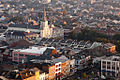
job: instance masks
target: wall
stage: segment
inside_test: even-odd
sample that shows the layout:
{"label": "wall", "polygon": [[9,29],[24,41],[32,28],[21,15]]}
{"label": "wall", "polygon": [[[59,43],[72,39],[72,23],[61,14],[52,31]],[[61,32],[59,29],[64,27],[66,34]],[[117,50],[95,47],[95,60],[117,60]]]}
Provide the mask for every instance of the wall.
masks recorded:
{"label": "wall", "polygon": [[45,80],[46,75],[44,74],[46,73],[42,73],[38,76],[40,76],[40,79],[38,80]]}
{"label": "wall", "polygon": [[70,71],[70,60],[67,60],[67,61],[61,64],[61,73],[64,75],[68,75]]}
{"label": "wall", "polygon": [[55,73],[55,65],[51,66],[49,68],[49,80],[54,79],[56,74]]}
{"label": "wall", "polygon": [[40,78],[39,79],[40,75],[39,77],[40,71],[36,71],[35,74],[35,80],[39,80]]}
{"label": "wall", "polygon": [[[31,55],[36,56],[40,56],[40,54],[33,53],[29,53],[21,52],[13,51],[12,54],[12,61],[19,62],[21,62],[21,60],[26,60],[26,55],[28,55],[33,56]],[[19,55],[23,54],[22,55],[22,56]]]}

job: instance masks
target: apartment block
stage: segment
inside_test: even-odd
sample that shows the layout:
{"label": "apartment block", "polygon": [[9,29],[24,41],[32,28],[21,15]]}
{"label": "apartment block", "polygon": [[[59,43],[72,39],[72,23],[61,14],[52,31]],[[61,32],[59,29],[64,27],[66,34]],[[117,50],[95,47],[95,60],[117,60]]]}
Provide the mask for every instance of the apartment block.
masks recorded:
{"label": "apartment block", "polygon": [[108,76],[116,77],[120,77],[120,57],[118,56],[111,56],[109,57],[105,57],[101,59],[101,75],[103,75],[107,77]]}

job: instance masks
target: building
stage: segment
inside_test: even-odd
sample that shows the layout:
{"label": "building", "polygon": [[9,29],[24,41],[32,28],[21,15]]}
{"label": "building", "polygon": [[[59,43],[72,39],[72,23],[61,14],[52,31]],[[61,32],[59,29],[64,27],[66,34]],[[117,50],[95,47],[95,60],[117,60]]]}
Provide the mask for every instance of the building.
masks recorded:
{"label": "building", "polygon": [[15,31],[12,30],[10,30],[5,34],[8,39],[21,40],[19,39],[30,40],[35,39],[39,37],[39,34],[38,33],[34,33],[27,31],[28,32],[13,30]]}
{"label": "building", "polygon": [[70,60],[63,55],[61,56],[60,57],[49,60],[38,60],[34,59],[36,60],[30,60],[34,63],[41,63],[42,69],[40,70],[42,70],[48,74],[47,80],[52,80],[61,79],[69,75],[70,71]]}
{"label": "building", "polygon": [[12,61],[19,62],[17,63],[21,62],[25,63],[23,62],[28,61],[28,58],[32,59],[30,58],[34,57],[32,58],[38,57],[42,55],[43,55],[46,50],[51,49],[51,51],[55,49],[54,47],[37,47],[33,46],[27,49],[18,49],[13,51],[12,54]]}
{"label": "building", "polygon": [[120,56],[114,56],[106,57],[106,56],[102,58],[101,61],[101,76],[110,77],[120,77]]}
{"label": "building", "polygon": [[46,16],[46,12],[44,8],[44,14],[43,21],[41,21],[41,27],[40,25],[41,30],[41,34],[40,32],[41,37],[48,38],[52,37],[53,28],[49,28],[51,27],[48,25],[47,17]]}
{"label": "building", "polygon": [[20,72],[20,73],[22,80],[41,80],[40,77],[40,70],[38,68],[35,68],[31,69],[27,69],[23,71]]}
{"label": "building", "polygon": [[[41,33],[38,35],[42,38],[46,38],[57,37],[64,37],[64,29],[60,27],[56,27],[52,24],[49,25],[48,22],[46,12],[44,8],[44,12],[43,19],[41,21],[40,26],[33,26],[25,24],[15,24],[11,23],[8,28],[7,30],[16,31],[25,32],[28,31],[26,32],[30,31],[29,32]],[[16,36],[14,37],[19,38],[24,38],[22,37],[26,34],[21,33],[23,34],[19,37],[18,35],[18,37]],[[12,33],[14,32],[10,33],[10,37],[14,34]]]}
{"label": "building", "polygon": [[116,45],[115,45],[111,43],[106,43],[105,45],[104,43],[104,48],[105,48],[107,53],[115,53],[116,51]]}
{"label": "building", "polygon": [[51,2],[51,0],[42,0],[42,1],[43,4],[47,4]]}
{"label": "building", "polygon": [[64,56],[62,56],[56,59],[51,60],[55,63],[50,66],[49,67],[49,80],[56,79],[61,79],[66,76],[69,75],[70,69],[70,60],[60,59],[62,57]]}
{"label": "building", "polygon": [[9,47],[7,46],[9,46],[7,42],[5,41],[0,41],[0,62],[7,61],[11,61],[11,57]]}
{"label": "building", "polygon": [[35,68],[25,69],[21,71],[22,70],[16,70],[4,71],[3,70],[2,75],[0,75],[0,79],[5,80],[45,80],[45,73],[38,69],[39,68],[33,67]]}
{"label": "building", "polygon": [[91,59],[91,56],[85,55],[78,55],[76,56],[75,57],[75,65],[77,68],[77,69],[81,70],[87,67],[88,65],[89,67],[89,63]]}
{"label": "building", "polygon": [[40,74],[39,77],[40,75],[39,80],[46,80],[46,76],[45,72],[41,71],[40,70]]}

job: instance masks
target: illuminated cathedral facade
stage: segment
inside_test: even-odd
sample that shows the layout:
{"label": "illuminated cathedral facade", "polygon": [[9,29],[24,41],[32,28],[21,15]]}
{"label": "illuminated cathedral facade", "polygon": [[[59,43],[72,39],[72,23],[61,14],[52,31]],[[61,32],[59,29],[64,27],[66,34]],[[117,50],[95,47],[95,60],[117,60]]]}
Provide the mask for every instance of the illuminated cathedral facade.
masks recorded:
{"label": "illuminated cathedral facade", "polygon": [[44,11],[44,16],[42,21],[41,22],[40,29],[41,27],[41,32],[40,36],[43,38],[48,38],[52,37],[53,29],[54,28],[51,28],[48,24],[46,13],[45,8]]}
{"label": "illuminated cathedral facade", "polygon": [[46,12],[44,8],[44,14],[42,22],[41,20],[40,31],[40,36],[41,38],[45,38],[58,37],[63,37],[64,35],[64,30],[60,28],[56,27],[53,26],[55,25],[49,25],[47,19]]}

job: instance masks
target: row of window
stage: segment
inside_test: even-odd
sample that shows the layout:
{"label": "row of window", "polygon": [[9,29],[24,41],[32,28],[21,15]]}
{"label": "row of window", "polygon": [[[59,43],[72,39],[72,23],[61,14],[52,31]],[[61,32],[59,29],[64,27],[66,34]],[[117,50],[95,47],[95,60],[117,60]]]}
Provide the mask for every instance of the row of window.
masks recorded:
{"label": "row of window", "polygon": [[[106,69],[106,66],[104,65],[101,67],[104,69]],[[108,66],[107,64],[107,69],[111,69],[111,66]],[[113,70],[115,70],[115,66],[112,66],[112,71]],[[117,70],[119,70],[119,67],[117,67]]]}
{"label": "row of window", "polygon": [[104,61],[101,63],[105,64],[110,65],[110,64],[115,65],[115,62],[108,62]]}
{"label": "row of window", "polygon": [[24,56],[24,54],[14,54],[14,56]]}
{"label": "row of window", "polygon": [[56,68],[61,66],[61,64],[57,65],[56,64]]}
{"label": "row of window", "polygon": [[103,72],[102,74],[105,76],[110,76],[115,77],[116,76],[120,76],[119,72],[118,74],[117,74],[109,72]]}
{"label": "row of window", "polygon": [[14,58],[15,61],[19,60],[19,62],[23,62],[21,61],[24,60],[24,58],[20,58],[14,57]]}

